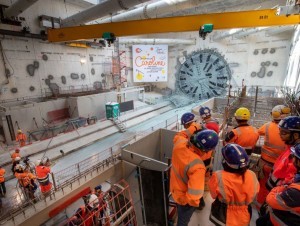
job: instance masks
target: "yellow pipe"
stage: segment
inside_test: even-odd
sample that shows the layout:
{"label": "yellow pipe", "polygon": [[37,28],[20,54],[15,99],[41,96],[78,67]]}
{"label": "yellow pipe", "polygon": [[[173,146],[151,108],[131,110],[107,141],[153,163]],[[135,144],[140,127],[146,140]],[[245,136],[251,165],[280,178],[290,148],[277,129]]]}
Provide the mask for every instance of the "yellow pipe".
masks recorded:
{"label": "yellow pipe", "polygon": [[237,28],[256,27],[275,26],[299,24],[300,19],[300,15],[280,16],[275,15],[277,9],[268,9],[265,10],[233,12],[206,14],[187,16],[173,17],[153,19],[131,21],[111,23],[101,24],[70,27],[55,29],[48,29],[48,40],[51,42],[58,42],[87,39],[100,38],[104,32],[109,32],[114,33],[116,37],[138,35],[156,33],[181,32],[198,31],[203,24],[213,24],[215,29],[226,29]]}

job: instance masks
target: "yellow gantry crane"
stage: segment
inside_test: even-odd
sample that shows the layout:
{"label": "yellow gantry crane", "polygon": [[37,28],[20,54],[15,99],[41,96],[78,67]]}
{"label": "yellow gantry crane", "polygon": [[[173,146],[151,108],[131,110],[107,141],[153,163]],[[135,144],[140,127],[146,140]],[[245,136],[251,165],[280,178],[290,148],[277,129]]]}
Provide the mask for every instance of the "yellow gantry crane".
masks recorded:
{"label": "yellow gantry crane", "polygon": [[269,9],[265,10],[245,11],[194,15],[188,16],[172,17],[152,19],[119,22],[71,27],[55,29],[48,29],[48,40],[51,42],[62,42],[98,38],[102,37],[102,33],[109,32],[114,33],[116,37],[136,35],[141,35],[155,33],[182,32],[195,31],[199,31],[199,28],[204,24],[213,24],[214,29],[223,29],[240,28],[272,26],[293,25],[299,24],[300,19],[300,15],[278,16],[276,14],[276,9]]}

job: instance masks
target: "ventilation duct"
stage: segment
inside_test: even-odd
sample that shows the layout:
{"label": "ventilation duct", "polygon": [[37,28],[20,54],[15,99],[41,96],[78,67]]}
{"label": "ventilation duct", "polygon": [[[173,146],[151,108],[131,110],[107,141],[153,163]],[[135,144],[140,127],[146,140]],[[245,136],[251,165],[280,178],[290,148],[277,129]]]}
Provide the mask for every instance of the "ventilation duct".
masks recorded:
{"label": "ventilation duct", "polygon": [[62,20],[61,24],[63,28],[64,27],[76,26],[89,22],[116,12],[122,10],[126,10],[129,8],[142,3],[150,0],[109,0],[111,1],[107,1],[100,3],[85,10],[69,17]]}
{"label": "ventilation duct", "polygon": [[267,31],[266,34],[270,36],[272,35],[276,35],[284,32],[292,31],[294,30],[294,26],[279,26],[281,27],[274,28]]}
{"label": "ventilation duct", "polygon": [[166,44],[170,46],[173,45],[181,45],[179,44],[186,45],[194,45],[196,44],[196,40],[194,39],[119,39],[119,44],[126,44],[130,45],[141,44],[148,44],[152,45],[159,44]]}
{"label": "ventilation duct", "polygon": [[197,6],[201,3],[208,2],[204,0],[163,0],[161,1],[155,2],[139,8],[110,17],[112,18],[107,18],[97,22],[102,23],[106,23],[122,21],[135,20],[143,19],[156,18],[160,17],[163,15],[168,14],[182,10],[187,9],[189,9]]}
{"label": "ventilation duct", "polygon": [[17,1],[5,10],[5,12],[4,12],[6,17],[15,17],[17,16],[27,9],[36,2],[39,0],[19,0]]}

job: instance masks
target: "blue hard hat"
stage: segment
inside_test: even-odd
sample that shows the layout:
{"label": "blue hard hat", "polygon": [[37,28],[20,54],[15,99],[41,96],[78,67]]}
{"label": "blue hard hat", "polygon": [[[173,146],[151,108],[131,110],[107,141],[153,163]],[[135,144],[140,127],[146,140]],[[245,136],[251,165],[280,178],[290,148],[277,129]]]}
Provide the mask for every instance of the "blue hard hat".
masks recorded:
{"label": "blue hard hat", "polygon": [[300,132],[300,117],[298,116],[291,116],[287,117],[281,120],[278,125],[279,128],[282,129],[288,130],[292,132],[293,131]]}
{"label": "blue hard hat", "polygon": [[97,190],[101,190],[102,188],[102,186],[100,185],[97,186],[93,189]]}
{"label": "blue hard hat", "polygon": [[210,108],[206,107],[200,107],[199,112],[200,116],[203,118],[205,118],[211,116],[211,112]]}
{"label": "blue hard hat", "polygon": [[291,151],[294,156],[300,160],[300,144],[299,144],[295,145],[295,146],[291,148]]}
{"label": "blue hard hat", "polygon": [[181,124],[184,125],[189,123],[193,121],[194,121],[195,117],[196,116],[192,113],[188,112],[186,113],[184,113],[181,118]]}
{"label": "blue hard hat", "polygon": [[224,160],[230,168],[236,169],[240,169],[245,167],[248,166],[249,162],[249,158],[244,148],[237,144],[228,144],[222,148],[222,153]]}
{"label": "blue hard hat", "polygon": [[215,131],[207,129],[205,129],[193,135],[190,140],[192,144],[196,146],[198,148],[203,151],[209,151],[213,149],[217,146],[219,139],[218,135]]}

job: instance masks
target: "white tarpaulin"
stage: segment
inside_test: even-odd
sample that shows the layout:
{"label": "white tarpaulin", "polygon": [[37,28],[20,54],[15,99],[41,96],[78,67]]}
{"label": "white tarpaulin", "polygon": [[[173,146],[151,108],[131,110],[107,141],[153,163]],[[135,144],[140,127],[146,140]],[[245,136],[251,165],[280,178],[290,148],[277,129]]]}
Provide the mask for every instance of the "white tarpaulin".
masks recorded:
{"label": "white tarpaulin", "polygon": [[168,68],[168,45],[132,45],[133,59],[133,82],[167,82]]}

